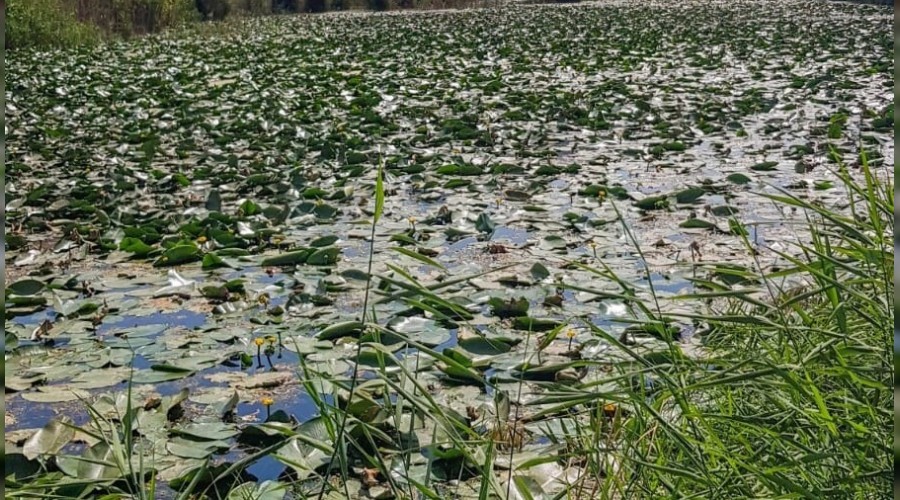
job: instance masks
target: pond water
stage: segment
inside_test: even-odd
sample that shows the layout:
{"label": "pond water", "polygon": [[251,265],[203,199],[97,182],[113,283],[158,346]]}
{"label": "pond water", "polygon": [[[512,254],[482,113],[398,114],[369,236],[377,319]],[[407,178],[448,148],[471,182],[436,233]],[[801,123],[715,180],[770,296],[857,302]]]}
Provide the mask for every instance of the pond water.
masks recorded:
{"label": "pond water", "polygon": [[[692,353],[703,325],[687,318],[704,305],[684,298],[712,287],[758,287],[750,280],[735,279],[722,269],[771,270],[805,237],[806,217],[765,197],[787,193],[839,210],[848,210],[848,196],[838,180],[840,168],[859,175],[861,145],[876,176],[889,176],[894,154],[891,14],[886,8],[830,4],[812,13],[804,2],[634,3],[613,1],[564,6],[515,5],[508,8],[418,14],[298,16],[248,20],[235,26],[241,44],[210,43],[202,37],[166,35],[88,50],[9,54],[7,96],[9,172],[7,187],[6,429],[20,438],[63,414],[86,426],[86,401],[116,401],[132,379],[135,403],[153,424],[142,437],[154,450],[163,481],[175,479],[202,456],[216,463],[234,462],[256,448],[236,441],[259,430],[269,411],[281,411],[312,428],[320,413],[313,396],[343,404],[357,360],[367,405],[384,404],[378,380],[409,384],[403,369],[375,370],[375,347],[356,350],[376,325],[405,339],[385,346],[443,408],[460,415],[493,411],[497,391],[521,403],[557,381],[595,387],[607,374],[600,368],[622,358],[613,346],[633,320],[646,319],[634,303],[639,300],[670,320],[678,348]],[[259,480],[276,479],[289,464],[268,455],[247,470]],[[637,332],[634,349],[653,354],[670,348],[656,332]],[[551,441],[535,429],[531,445],[537,450]],[[199,444],[221,438],[227,445],[208,451]],[[175,400],[183,415],[158,413]],[[522,403],[522,416],[541,410]],[[6,445],[18,454],[24,439]],[[308,394],[305,381],[323,390]]]}

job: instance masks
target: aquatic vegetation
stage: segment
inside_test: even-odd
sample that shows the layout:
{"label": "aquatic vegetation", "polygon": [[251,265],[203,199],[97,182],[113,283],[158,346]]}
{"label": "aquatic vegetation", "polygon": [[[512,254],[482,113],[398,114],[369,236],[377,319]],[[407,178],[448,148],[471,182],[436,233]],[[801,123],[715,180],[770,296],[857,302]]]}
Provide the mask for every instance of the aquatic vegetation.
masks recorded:
{"label": "aquatic vegetation", "polygon": [[252,498],[315,497],[618,497],[879,496],[887,492],[889,384],[887,325],[892,323],[893,139],[892,46],[887,8],[829,3],[812,14],[793,2],[720,3],[524,5],[456,12],[300,16],[250,20],[217,37],[163,35],[93,48],[11,54],[7,74],[6,494],[11,495]]}

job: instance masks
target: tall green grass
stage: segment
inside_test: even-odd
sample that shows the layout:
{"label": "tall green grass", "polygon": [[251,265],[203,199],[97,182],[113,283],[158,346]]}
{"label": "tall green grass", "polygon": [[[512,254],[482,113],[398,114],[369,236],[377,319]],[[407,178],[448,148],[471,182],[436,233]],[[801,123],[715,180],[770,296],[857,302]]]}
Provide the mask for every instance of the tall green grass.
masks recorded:
{"label": "tall green grass", "polygon": [[[893,462],[888,431],[892,410],[891,334],[893,325],[893,180],[886,174],[880,178],[870,169],[863,154],[860,169],[853,177],[842,164],[836,174],[847,192],[849,207],[847,214],[784,192],[765,196],[777,203],[802,210],[810,241],[795,241],[793,251],[779,252],[786,265],[778,271],[764,270],[758,263],[743,270],[745,279],[760,283],[763,292],[755,296],[723,287],[681,297],[688,300],[712,300],[710,311],[680,317],[706,326],[702,355],[697,360],[679,355],[678,344],[669,343],[670,359],[649,363],[617,338],[594,327],[596,333],[632,356],[631,362],[618,366],[619,392],[594,393],[590,387],[546,398],[575,399],[579,404],[614,399],[632,409],[632,415],[623,423],[622,438],[613,456],[619,467],[612,475],[596,478],[617,495],[690,498],[776,497],[781,498],[887,498]],[[662,321],[655,307],[637,303],[644,320]],[[558,410],[575,406],[561,401]],[[755,255],[749,241],[745,241],[749,255]]]}
{"label": "tall green grass", "polygon": [[13,49],[36,47],[67,47],[91,45],[113,36],[126,37],[156,32],[198,20],[199,16],[193,0],[9,0],[7,8],[7,28],[5,34],[6,48]]}
{"label": "tall green grass", "polygon": [[90,24],[79,21],[73,8],[68,8],[59,0],[9,0],[6,6],[5,48],[10,49],[50,46],[72,46],[93,44],[101,40],[102,34],[98,28]]}

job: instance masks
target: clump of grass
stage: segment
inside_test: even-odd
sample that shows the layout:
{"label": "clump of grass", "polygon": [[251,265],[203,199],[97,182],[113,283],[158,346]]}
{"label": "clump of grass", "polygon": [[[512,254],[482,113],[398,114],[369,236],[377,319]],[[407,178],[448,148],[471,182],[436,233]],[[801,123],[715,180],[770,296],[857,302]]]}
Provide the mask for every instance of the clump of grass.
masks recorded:
{"label": "clump of grass", "polygon": [[102,32],[96,27],[78,20],[75,9],[67,7],[62,0],[10,0],[7,6],[6,19],[5,45],[7,49],[13,49],[42,46],[66,46],[89,45],[99,42],[102,38]]}
{"label": "clump of grass", "polygon": [[[743,497],[872,498],[888,496],[893,459],[889,432],[892,396],[889,339],[893,318],[893,258],[891,243],[893,227],[893,185],[889,178],[879,178],[870,168],[863,153],[860,173],[854,178],[842,165],[836,173],[850,198],[849,213],[842,213],[785,192],[767,196],[776,202],[805,211],[809,241],[795,243],[795,251],[779,254],[789,265],[776,272],[764,272],[758,264],[752,271],[765,288],[763,298],[740,293],[695,293],[690,299],[714,299],[715,306],[708,312],[681,316],[708,325],[702,355],[697,360],[677,355],[679,345],[669,342],[670,356],[651,361],[606,332],[592,326],[595,332],[632,357],[618,366],[619,392],[614,396],[632,407],[632,415],[623,422],[622,437],[610,455],[618,465],[614,473],[601,479],[607,492],[625,497]],[[598,402],[611,395],[586,388],[572,400]],[[657,308],[636,302],[636,309],[648,322],[661,319]],[[571,454],[589,456],[590,447],[580,447]],[[600,430],[593,426],[583,431],[589,435]],[[571,403],[562,402],[557,409],[570,408]],[[576,442],[593,442],[583,437]]]}
{"label": "clump of grass", "polygon": [[67,47],[92,45],[112,36],[126,37],[155,32],[194,21],[200,18],[194,1],[189,0],[60,0],[10,0],[7,13],[6,47],[12,49],[35,47]]}

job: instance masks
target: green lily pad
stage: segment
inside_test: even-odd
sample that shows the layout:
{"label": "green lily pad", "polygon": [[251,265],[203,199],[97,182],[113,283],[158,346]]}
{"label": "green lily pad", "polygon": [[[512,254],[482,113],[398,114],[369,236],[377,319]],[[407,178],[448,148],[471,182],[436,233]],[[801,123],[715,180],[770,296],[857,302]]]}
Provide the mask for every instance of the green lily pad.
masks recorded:
{"label": "green lily pad", "polygon": [[680,223],[678,227],[693,229],[715,229],[716,225],[709,221],[702,219],[696,218],[692,218],[687,220]]}
{"label": "green lily pad", "polygon": [[[212,440],[200,441],[180,437],[176,437],[167,441],[165,447],[168,452],[177,457],[186,458],[203,459],[208,457],[218,450],[227,449],[231,446],[227,442],[220,440]],[[195,437],[192,433],[190,437]],[[218,433],[224,435],[227,433]]]}
{"label": "green lily pad", "polygon": [[119,249],[132,254],[136,257],[147,257],[154,249],[153,247],[145,243],[138,238],[130,237],[124,237],[119,244]]}
{"label": "green lily pad", "polygon": [[705,191],[701,188],[690,188],[677,192],[675,195],[677,202],[683,204],[689,204],[693,203],[705,194]]}
{"label": "green lily pad", "polygon": [[737,208],[729,205],[721,205],[710,208],[711,214],[722,217],[734,215],[740,211]]}
{"label": "green lily pad", "polygon": [[24,279],[7,286],[7,294],[11,293],[20,296],[31,296],[40,293],[46,286],[45,282],[33,279]]}
{"label": "green lily pad", "polygon": [[266,258],[262,260],[261,265],[266,267],[271,266],[290,266],[305,263],[307,260],[316,250],[309,248],[305,248],[303,249]]}
{"label": "green lily pad", "polygon": [[644,210],[658,210],[668,208],[669,204],[668,197],[667,195],[659,195],[657,196],[650,196],[634,202],[634,205],[638,208]]}
{"label": "green lily pad", "polygon": [[36,433],[29,438],[24,444],[22,450],[23,455],[30,460],[34,460],[38,457],[57,454],[60,450],[74,438],[75,430],[72,426],[72,421],[66,417],[52,420]]}
{"label": "green lily pad", "polygon": [[197,245],[177,245],[163,252],[161,256],[152,264],[157,267],[166,266],[174,266],[197,261],[201,259],[201,252]]}
{"label": "green lily pad", "polygon": [[131,379],[134,384],[142,384],[146,383],[151,384],[177,380],[184,378],[193,374],[194,370],[176,367],[171,365],[154,365],[149,369],[136,370]]}
{"label": "green lily pad", "polygon": [[536,332],[548,331],[558,327],[562,324],[562,322],[551,318],[533,318],[525,316],[514,318],[513,323],[514,328],[521,330],[526,330]]}
{"label": "green lily pad", "polygon": [[21,397],[28,401],[39,403],[55,403],[73,401],[89,397],[89,393],[80,389],[74,389],[67,386],[60,385],[40,386],[37,391],[23,392]]}
{"label": "green lily pad", "polygon": [[115,461],[116,453],[114,449],[105,442],[100,442],[90,447],[79,457],[66,455],[57,457],[56,464],[66,475],[85,481],[108,479],[117,479],[123,476],[124,471],[120,470]]}
{"label": "green lily pad", "polygon": [[215,253],[208,253],[203,256],[202,261],[202,269],[213,269],[225,267],[235,267],[228,263],[218,255]]}
{"label": "green lily pad", "polygon": [[341,322],[330,325],[321,330],[316,336],[319,340],[330,340],[348,336],[357,336],[362,333],[362,332],[365,327],[364,323],[356,321],[348,321],[344,322]]}
{"label": "green lily pad", "polygon": [[480,213],[476,220],[475,226],[478,231],[482,233],[493,233],[496,226],[494,222],[491,219],[489,215],[485,213]]}
{"label": "green lily pad", "polygon": [[727,175],[726,179],[730,182],[740,185],[751,183],[752,179],[745,175],[738,173]]}
{"label": "green lily pad", "polygon": [[779,163],[776,161],[764,161],[766,162],[761,162],[753,165],[749,168],[754,171],[771,171],[776,170]]}
{"label": "green lily pad", "polygon": [[327,247],[333,244],[339,240],[339,237],[334,235],[329,235],[325,236],[319,237],[310,242],[310,246],[316,248]]}
{"label": "green lily pad", "polygon": [[520,316],[526,316],[529,308],[529,301],[523,297],[516,299],[504,300],[497,297],[492,297],[488,302],[494,315],[503,318],[508,318]]}
{"label": "green lily pad", "polygon": [[506,341],[478,336],[474,336],[458,340],[458,347],[477,355],[486,355],[490,356],[502,354],[508,352],[512,349],[512,345]]}
{"label": "green lily pad", "polygon": [[328,247],[315,250],[307,259],[306,263],[310,265],[322,266],[335,264],[337,262],[341,252],[339,248],[335,247]]}
{"label": "green lily pad", "polygon": [[210,422],[206,423],[191,423],[178,427],[174,428],[170,431],[172,435],[181,436],[192,440],[209,441],[215,442],[218,441],[224,441],[236,436],[240,433],[233,425],[221,422]]}

